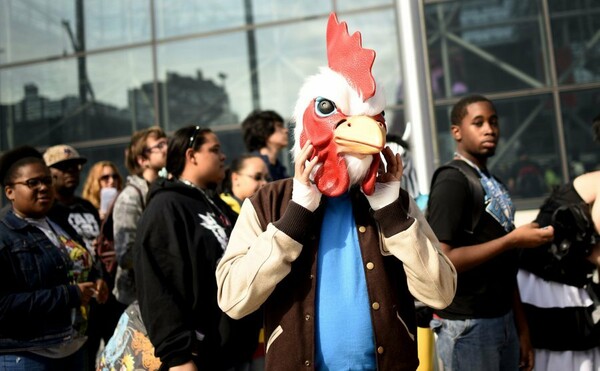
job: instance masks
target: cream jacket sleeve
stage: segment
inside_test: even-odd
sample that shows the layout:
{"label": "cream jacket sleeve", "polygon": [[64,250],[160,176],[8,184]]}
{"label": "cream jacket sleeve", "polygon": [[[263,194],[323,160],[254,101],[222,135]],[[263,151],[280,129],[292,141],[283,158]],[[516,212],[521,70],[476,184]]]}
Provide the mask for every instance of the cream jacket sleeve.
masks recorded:
{"label": "cream jacket sleeve", "polygon": [[[299,257],[303,246],[298,242],[303,232],[303,226],[309,225],[309,220],[313,213],[291,201],[286,211],[279,221],[269,224],[267,230],[263,232],[252,203],[247,199],[243,204],[237,221],[224,254],[217,267],[216,274],[218,290],[218,303],[221,309],[231,317],[235,319],[239,319],[257,310],[267,299],[274,290],[277,284],[287,276],[291,270],[291,263]],[[286,230],[288,234],[284,233],[280,228]]]}
{"label": "cream jacket sleeve", "polygon": [[416,203],[410,197],[409,212],[404,211],[399,199],[393,203],[375,212],[374,216],[379,225],[382,239],[381,250],[383,255],[392,255],[402,261],[407,278],[409,290],[416,299],[433,308],[440,309],[447,307],[453,300],[456,290],[457,273],[454,267],[448,258],[444,255],[439,246],[439,242]]}

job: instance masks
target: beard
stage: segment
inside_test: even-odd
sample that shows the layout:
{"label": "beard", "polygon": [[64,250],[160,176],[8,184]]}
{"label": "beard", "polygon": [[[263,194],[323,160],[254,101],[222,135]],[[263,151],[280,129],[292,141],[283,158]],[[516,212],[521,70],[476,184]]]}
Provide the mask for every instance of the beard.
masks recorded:
{"label": "beard", "polygon": [[367,174],[368,174],[373,158],[371,155],[365,157],[361,159],[354,156],[349,155],[345,155],[344,158],[346,162],[348,173],[350,180],[350,186],[357,184],[361,184]]}

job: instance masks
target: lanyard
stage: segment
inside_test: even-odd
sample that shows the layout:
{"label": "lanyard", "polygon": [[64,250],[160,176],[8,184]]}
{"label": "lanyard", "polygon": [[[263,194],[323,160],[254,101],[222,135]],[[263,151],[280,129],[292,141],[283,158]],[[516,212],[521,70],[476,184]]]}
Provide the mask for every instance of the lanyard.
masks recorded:
{"label": "lanyard", "polygon": [[225,227],[229,227],[232,225],[229,219],[216,204],[212,201],[210,197],[207,196],[203,189],[197,186],[193,183],[185,179],[181,178],[179,178],[179,182],[180,181],[188,186],[189,186],[198,190],[199,190],[203,197],[218,214],[219,218]]}

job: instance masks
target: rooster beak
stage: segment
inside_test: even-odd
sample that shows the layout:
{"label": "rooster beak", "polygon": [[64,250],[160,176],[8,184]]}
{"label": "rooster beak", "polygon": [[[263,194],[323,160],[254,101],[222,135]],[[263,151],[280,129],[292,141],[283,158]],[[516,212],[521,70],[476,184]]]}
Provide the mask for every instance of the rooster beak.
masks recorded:
{"label": "rooster beak", "polygon": [[385,141],[386,129],[384,124],[379,122],[368,116],[351,116],[334,130],[334,140],[337,145],[337,150],[338,154],[344,154],[355,155],[358,157],[380,153],[384,149]]}

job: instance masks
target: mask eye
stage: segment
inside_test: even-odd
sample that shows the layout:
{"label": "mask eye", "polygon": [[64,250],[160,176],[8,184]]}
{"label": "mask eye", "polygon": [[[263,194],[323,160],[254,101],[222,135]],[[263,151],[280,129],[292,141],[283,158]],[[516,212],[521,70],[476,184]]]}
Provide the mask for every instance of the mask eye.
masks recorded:
{"label": "mask eye", "polygon": [[335,106],[334,102],[322,97],[318,97],[315,101],[315,111],[319,117],[326,117],[331,115],[337,112],[336,106]]}

